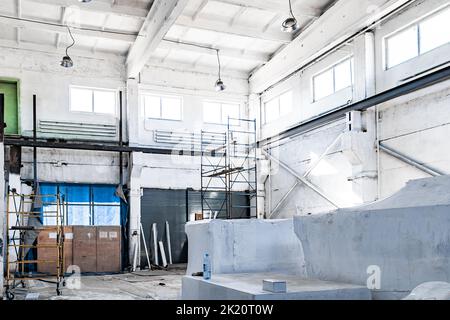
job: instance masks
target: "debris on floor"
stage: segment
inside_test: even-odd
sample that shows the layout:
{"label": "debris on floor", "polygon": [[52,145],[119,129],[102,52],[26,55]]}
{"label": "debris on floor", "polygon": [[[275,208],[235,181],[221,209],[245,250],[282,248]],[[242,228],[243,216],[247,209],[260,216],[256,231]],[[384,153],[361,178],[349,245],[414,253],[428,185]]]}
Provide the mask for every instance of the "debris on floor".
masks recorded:
{"label": "debris on floor", "polygon": [[54,284],[39,281],[33,281],[29,283],[26,288],[17,287],[15,291],[15,300],[176,300],[181,298],[181,280],[185,273],[185,268],[174,268],[167,270],[158,270],[152,271],[146,270],[120,274],[108,275],[84,275],[80,277],[81,285],[80,289],[70,289],[67,287],[62,287],[62,295],[57,296]]}

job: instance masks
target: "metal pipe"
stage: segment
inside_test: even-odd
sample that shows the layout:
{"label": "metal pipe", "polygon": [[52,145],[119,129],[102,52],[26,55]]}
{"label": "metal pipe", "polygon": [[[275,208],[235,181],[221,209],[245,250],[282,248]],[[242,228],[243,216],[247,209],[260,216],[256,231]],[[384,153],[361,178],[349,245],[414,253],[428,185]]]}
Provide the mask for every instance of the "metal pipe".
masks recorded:
{"label": "metal pipe", "polygon": [[300,181],[298,178],[297,181],[295,183],[286,194],[282,197],[273,210],[271,210],[269,217],[269,219],[276,213],[281,206],[287,199],[289,196],[295,189],[300,183]]}
{"label": "metal pipe", "polygon": [[300,123],[296,126],[288,129],[275,136],[259,141],[259,145],[265,145],[296,135],[309,131],[321,126],[332,122],[344,117],[346,113],[353,111],[363,111],[375,106],[431,86],[444,81],[450,79],[450,66],[448,66],[404,84],[398,86],[365,99],[321,114],[315,117]]}
{"label": "metal pipe", "polygon": [[441,176],[445,174],[439,171],[438,171],[418,162],[415,160],[405,155],[400,153],[392,148],[386,146],[381,143],[379,143],[379,148],[384,152],[399,160],[400,160],[426,173],[432,176]]}
{"label": "metal pipe", "polygon": [[0,143],[3,143],[4,139],[4,132],[5,128],[4,117],[4,107],[5,103],[4,94],[2,94],[0,93],[0,131]]}
{"label": "metal pipe", "polygon": [[278,85],[288,80],[296,75],[300,72],[302,72],[311,66],[319,62],[340,49],[361,35],[372,30],[389,18],[394,15],[408,7],[418,0],[407,0],[407,1],[391,11],[387,13],[383,16],[371,24],[354,33],[313,59],[307,62],[303,65],[299,67],[294,71],[284,77],[276,82],[260,93],[260,96]]}
{"label": "metal pipe", "polygon": [[[310,174],[320,163],[329,152],[341,139],[344,133],[340,133],[332,142],[326,149],[313,165],[309,168],[303,176],[306,180]],[[273,210],[271,210],[269,218],[271,218],[278,210],[281,206],[287,199],[289,196],[301,182],[302,181],[298,180],[296,182],[286,194],[281,199]]]}
{"label": "metal pipe", "polygon": [[[37,116],[36,118],[37,110],[37,102],[36,95],[33,95],[33,142],[36,143],[37,139]],[[33,147],[33,180],[35,192],[37,189],[37,146]]]}
{"label": "metal pipe", "polygon": [[311,173],[320,163],[330,151],[341,139],[344,133],[342,132],[337,136],[335,140],[332,141],[332,142],[321,155],[316,161],[304,175],[304,178],[307,178]]}
{"label": "metal pipe", "polygon": [[314,191],[324,199],[337,208],[339,208],[339,205],[338,205],[321,191],[320,190],[320,189],[310,182],[293,170],[288,166],[281,161],[271,155],[266,151],[263,149],[261,149],[263,154],[264,154],[270,159],[275,162],[286,170],[294,176],[304,184]]}
{"label": "metal pipe", "polygon": [[[123,127],[123,108],[122,91],[119,91],[119,142],[119,147],[123,147],[123,131],[122,133]],[[119,153],[119,183],[121,187],[123,184],[123,153],[121,150]]]}

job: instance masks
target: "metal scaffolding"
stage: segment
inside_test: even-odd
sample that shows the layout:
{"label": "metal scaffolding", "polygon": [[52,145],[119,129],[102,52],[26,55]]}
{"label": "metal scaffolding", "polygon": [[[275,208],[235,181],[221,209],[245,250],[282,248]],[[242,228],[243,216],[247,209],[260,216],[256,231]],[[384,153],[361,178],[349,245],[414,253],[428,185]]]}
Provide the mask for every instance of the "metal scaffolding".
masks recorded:
{"label": "metal scaffolding", "polygon": [[[215,218],[222,217],[227,219],[246,218],[257,218],[257,147],[256,120],[228,117],[227,131],[223,133],[201,131],[201,200],[203,217]],[[244,211],[248,213],[244,217],[233,215],[237,211]],[[235,199],[240,196],[246,196],[248,200],[244,203]]]}
{"label": "metal scaffolding", "polygon": [[[25,287],[25,281],[36,280],[42,280],[56,284],[57,295],[61,295],[61,287],[64,283],[64,207],[63,201],[59,194],[45,195],[39,195],[33,194],[29,195],[19,194],[13,189],[8,191],[7,199],[6,222],[6,263],[5,288],[7,299],[12,300],[15,296],[14,291],[19,286]],[[51,232],[51,237],[53,241],[46,243],[40,243],[37,241],[38,233],[43,230]],[[37,272],[36,266],[41,263],[48,264],[55,267],[55,272],[49,273]],[[38,249],[43,249],[47,250],[55,257],[50,260],[40,259],[36,254]],[[52,224],[50,225],[43,226],[45,219]]]}

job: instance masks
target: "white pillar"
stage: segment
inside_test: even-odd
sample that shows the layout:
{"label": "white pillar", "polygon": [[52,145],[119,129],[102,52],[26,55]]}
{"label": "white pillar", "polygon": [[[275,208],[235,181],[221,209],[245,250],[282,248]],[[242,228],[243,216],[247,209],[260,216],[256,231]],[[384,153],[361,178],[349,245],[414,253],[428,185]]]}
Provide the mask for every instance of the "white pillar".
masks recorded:
{"label": "white pillar", "polygon": [[127,82],[127,119],[128,137],[130,146],[135,146],[139,144],[139,133],[141,125],[141,121],[138,119],[143,119],[140,116],[140,107],[138,89],[138,81],[134,79],[129,79]]}
{"label": "white pillar", "polygon": [[[134,257],[136,248],[140,243],[140,232],[141,210],[141,183],[142,161],[143,154],[139,153],[133,152],[130,157],[131,169],[129,187],[130,185],[129,202],[130,209],[129,222],[129,260],[132,265],[135,260]],[[140,257],[140,253],[138,249],[138,258]]]}
{"label": "white pillar", "polygon": [[[351,131],[349,126],[342,142],[344,153],[352,165],[352,174],[353,190],[363,203],[371,202],[377,200],[377,155],[375,146],[376,144],[376,131],[375,110],[372,108],[363,112],[352,112],[352,119],[353,123]],[[375,40],[373,32],[368,32],[354,40],[354,46],[355,68],[354,72],[355,76],[354,101],[359,101],[369,97],[375,94]]]}

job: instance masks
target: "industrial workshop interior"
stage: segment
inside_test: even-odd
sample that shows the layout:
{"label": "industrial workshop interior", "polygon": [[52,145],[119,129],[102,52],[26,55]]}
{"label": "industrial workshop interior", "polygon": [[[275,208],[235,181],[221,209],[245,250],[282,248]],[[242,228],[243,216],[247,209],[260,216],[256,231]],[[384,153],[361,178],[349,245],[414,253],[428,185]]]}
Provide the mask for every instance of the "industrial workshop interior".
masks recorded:
{"label": "industrial workshop interior", "polygon": [[[22,304],[21,300],[169,300],[184,304],[184,315],[208,310],[188,308],[188,301],[207,301],[346,300],[450,300],[450,0],[0,0],[0,180],[0,286],[5,304]],[[257,314],[266,311],[258,303],[250,310]]]}

